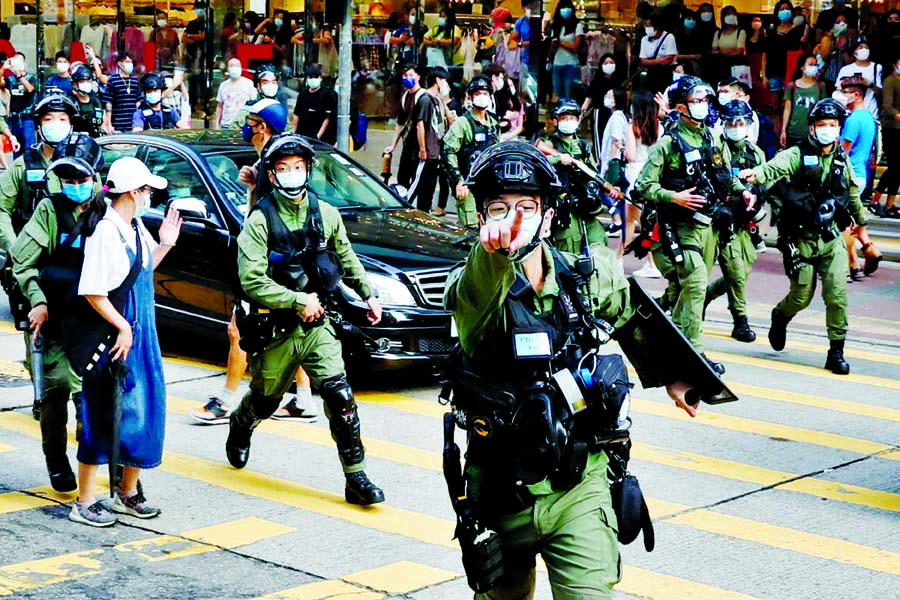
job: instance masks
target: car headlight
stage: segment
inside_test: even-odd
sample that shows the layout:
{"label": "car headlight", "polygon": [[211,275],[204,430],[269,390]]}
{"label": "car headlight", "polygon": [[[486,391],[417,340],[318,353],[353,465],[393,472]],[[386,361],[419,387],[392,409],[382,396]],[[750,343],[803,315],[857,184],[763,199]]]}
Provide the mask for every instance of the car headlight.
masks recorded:
{"label": "car headlight", "polygon": [[[381,304],[385,306],[415,306],[417,302],[407,286],[403,283],[397,280],[387,276],[378,274],[367,274],[367,278],[371,286],[377,291],[377,295]],[[344,292],[353,299],[357,301],[364,302],[357,293],[341,281],[341,286]]]}

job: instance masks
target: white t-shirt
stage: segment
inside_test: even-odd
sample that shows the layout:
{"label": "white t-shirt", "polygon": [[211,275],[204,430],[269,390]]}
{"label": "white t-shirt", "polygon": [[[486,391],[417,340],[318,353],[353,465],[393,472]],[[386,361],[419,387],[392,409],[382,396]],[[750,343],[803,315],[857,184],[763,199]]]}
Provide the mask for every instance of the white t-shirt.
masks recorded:
{"label": "white t-shirt", "polygon": [[[554,65],[580,65],[577,53],[559,46],[554,57]],[[573,33],[566,34],[564,27],[560,34],[559,40],[568,44],[574,44],[576,37],[583,35],[583,26],[579,21]]]}
{"label": "white t-shirt", "polygon": [[257,91],[252,81],[244,77],[241,77],[236,80],[229,78],[221,83],[218,91],[216,100],[222,107],[222,128],[229,128],[235,125],[241,109],[249,102],[257,98]]}
{"label": "white t-shirt", "polygon": [[[622,110],[615,110],[612,114],[604,130],[601,145],[601,175],[605,175],[611,158],[620,158],[624,155],[624,151],[627,132],[629,125],[627,118]],[[620,149],[617,156],[610,156],[614,141],[618,141]]]}
{"label": "white t-shirt", "polygon": [[[882,82],[882,66],[873,62],[865,67],[861,67],[854,63],[846,65],[840,69],[836,82],[838,86],[843,78],[858,75],[870,81],[877,87],[883,87]],[[879,117],[879,108],[874,92],[871,88],[866,91],[864,102],[864,106],[873,116],[877,120]]]}
{"label": "white t-shirt", "polygon": [[647,36],[642,39],[639,58],[644,59],[657,59],[678,54],[676,43],[675,36],[665,31],[661,38],[654,40]]}
{"label": "white t-shirt", "polygon": [[[84,249],[84,261],[78,291],[81,296],[91,295],[106,296],[123,283],[131,269],[131,261],[126,250],[121,241],[123,236],[131,252],[136,254],[136,238],[134,229],[110,206],[90,237],[86,239]],[[152,260],[152,252],[159,246],[138,218],[138,229],[142,243],[142,263],[145,268]]]}

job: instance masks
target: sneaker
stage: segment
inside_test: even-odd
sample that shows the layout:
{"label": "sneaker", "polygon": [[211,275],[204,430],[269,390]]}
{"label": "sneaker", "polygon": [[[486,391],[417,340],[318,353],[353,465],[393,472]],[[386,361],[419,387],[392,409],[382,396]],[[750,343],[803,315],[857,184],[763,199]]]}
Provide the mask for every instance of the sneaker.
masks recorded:
{"label": "sneaker", "polygon": [[138,491],[134,495],[127,497],[123,496],[121,493],[117,493],[112,506],[112,512],[133,516],[142,519],[147,519],[156,517],[161,514],[161,509],[147,505],[146,500],[142,492]]}
{"label": "sneaker", "polygon": [[305,400],[301,400],[299,396],[295,396],[286,404],[275,412],[272,416],[273,419],[280,420],[292,420],[297,421],[312,422],[316,420],[318,416],[314,405],[311,396]]}
{"label": "sneaker", "polygon": [[88,505],[84,505],[76,501],[73,503],[72,508],[69,514],[69,520],[79,523],[94,527],[108,527],[114,525],[118,520],[116,516],[100,501],[96,501],[92,504]]}
{"label": "sneaker", "polygon": [[211,425],[216,424],[222,424],[227,423],[231,410],[226,409],[222,401],[215,397],[211,397],[208,403],[200,410],[191,410],[190,415],[195,419],[205,424]]}
{"label": "sneaker", "polygon": [[632,274],[637,277],[650,278],[659,278],[662,276],[659,270],[652,265],[648,263],[646,263],[638,270]]}
{"label": "sneaker", "polygon": [[882,205],[878,202],[872,202],[868,204],[867,208],[869,212],[878,217],[882,217],[885,216],[885,211]]}

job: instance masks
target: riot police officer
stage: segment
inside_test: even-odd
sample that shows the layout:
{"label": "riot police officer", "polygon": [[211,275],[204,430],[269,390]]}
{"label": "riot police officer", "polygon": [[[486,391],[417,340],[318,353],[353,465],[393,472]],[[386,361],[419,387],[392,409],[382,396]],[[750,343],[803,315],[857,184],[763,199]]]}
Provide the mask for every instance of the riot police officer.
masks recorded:
{"label": "riot police officer", "polygon": [[[644,387],[667,386],[676,404],[694,415],[696,411],[685,403],[686,384],[680,382],[662,354],[669,351],[652,342],[656,331],[637,314],[623,270],[610,249],[592,245],[593,268],[586,272],[578,268],[579,256],[559,252],[547,243],[560,181],[546,157],[528,143],[509,142],[491,147],[476,160],[467,179],[485,223],[466,263],[451,273],[445,292],[445,303],[457,321],[461,348],[451,363],[449,377],[454,413],[445,419],[445,472],[458,517],[457,532],[470,585],[480,598],[533,598],[535,579],[535,555],[540,553],[548,569],[553,598],[610,598],[621,571],[616,535],[635,523],[616,520],[606,473],[623,423],[627,421],[622,402],[629,384],[621,356],[598,354],[600,340],[610,331],[639,373]],[[468,431],[465,469],[460,473],[452,435],[454,421]],[[607,391],[607,402],[583,393],[574,377],[589,377],[594,387]],[[639,520],[649,549],[649,514]]]}
{"label": "riot police officer", "polygon": [[95,90],[93,74],[90,68],[83,64],[76,67],[71,74],[73,86],[71,95],[77,108],[77,112],[73,124],[74,131],[87,133],[94,138],[102,135],[103,107]]}
{"label": "riot police officer", "polygon": [[836,374],[848,374],[850,367],[843,354],[844,342],[848,330],[847,309],[847,289],[848,255],[840,230],[854,223],[858,226],[866,225],[866,214],[859,197],[860,191],[855,182],[850,162],[840,145],[840,134],[846,115],[844,108],[831,98],[819,101],[808,114],[809,138],[796,146],[782,151],[765,165],[742,171],[739,177],[751,183],[774,186],[770,190],[771,200],[778,213],[779,246],[783,255],[785,271],[790,280],[789,293],[772,309],[769,342],[773,349],[780,352],[785,346],[787,325],[794,316],[809,305],[815,292],[817,277],[822,279],[822,295],[826,308],[826,327],[830,343],[825,368]]}
{"label": "riot police officer", "polygon": [[249,391],[231,416],[226,451],[229,462],[236,468],[244,468],[249,458],[251,435],[259,423],[275,412],[301,365],[319,389],[346,478],[345,500],[353,504],[368,505],[384,501],[384,492],[367,478],[357,407],[345,373],[340,343],[324,307],[341,280],[366,301],[370,309],[369,318],[373,324],[381,320],[381,307],[350,244],[339,211],[319,199],[307,186],[314,161],[314,151],[301,135],[287,134],[273,140],[263,154],[261,165],[274,189],[272,193],[261,198],[249,215],[238,238],[238,268],[241,285],[254,310],[238,323],[242,336],[241,346],[248,352],[252,378]]}
{"label": "riot police officer", "polygon": [[[756,334],[749,325],[746,306],[745,287],[753,265],[757,257],[754,235],[758,235],[758,223],[765,215],[763,208],[764,191],[758,188],[754,190],[758,199],[752,211],[747,211],[743,201],[729,203],[727,208],[733,211],[733,226],[729,239],[720,236],[720,243],[718,261],[723,275],[707,286],[706,305],[723,294],[727,294],[729,311],[732,315],[734,324],[731,336],[739,341],[750,343],[756,339]],[[764,164],[766,159],[763,150],[748,140],[753,120],[753,110],[742,100],[732,100],[722,107],[720,114],[723,123],[725,139],[731,154],[733,173]]]}
{"label": "riot police officer", "polygon": [[[554,245],[562,251],[577,254],[586,254],[586,245],[600,244],[606,246],[608,237],[605,230],[598,218],[604,209],[600,188],[591,185],[590,181],[596,181],[613,200],[622,199],[622,192],[599,177],[597,165],[587,141],[578,135],[581,119],[581,110],[577,103],[564,99],[554,110],[555,130],[537,146],[557,169],[563,185],[563,192],[554,223],[552,238]],[[576,161],[587,167],[591,170],[585,172]]]}
{"label": "riot police officer", "polygon": [[[732,173],[730,153],[727,146],[707,125],[711,98],[716,97],[711,87],[697,77],[685,76],[668,89],[669,103],[678,112],[678,119],[649,151],[647,162],[638,177],[635,188],[645,201],[656,203],[661,240],[654,250],[654,258],[659,269],[674,287],[677,283],[677,297],[672,313],[673,320],[695,347],[702,349],[703,311],[708,280],[716,255],[720,232],[729,231],[731,226],[727,211],[721,209],[729,197],[741,198],[751,206],[756,200]],[[711,363],[719,373],[724,373],[724,364]]]}
{"label": "riot police officer", "polygon": [[141,132],[145,130],[175,129],[181,117],[176,110],[162,103],[162,96],[165,85],[163,80],[157,73],[148,73],[141,79],[141,86],[144,94],[144,98],[135,110],[132,121],[133,132]]}
{"label": "riot police officer", "polygon": [[480,154],[500,140],[499,124],[496,118],[488,112],[493,88],[491,81],[485,77],[477,76],[468,84],[467,93],[471,100],[471,108],[451,125],[444,138],[442,153],[443,163],[457,201],[458,224],[462,227],[474,228],[478,226],[475,202],[465,183],[471,165]]}
{"label": "riot police officer", "polygon": [[[42,341],[43,371],[43,396],[40,413],[42,446],[52,487],[61,493],[76,490],[76,480],[66,454],[67,438],[68,401],[72,396],[76,407],[76,415],[80,415],[81,380],[71,368],[63,348],[62,330],[60,324],[65,304],[72,299],[66,295],[66,282],[52,276],[61,271],[54,267],[78,263],[68,257],[83,252],[78,218],[99,187],[94,178],[103,163],[100,146],[85,133],[74,133],[58,146],[48,169],[60,179],[61,191],[44,198],[37,206],[33,215],[23,228],[12,248],[15,259],[13,273],[31,307],[28,316],[30,331],[25,333],[25,342],[30,356],[31,345],[40,337]],[[77,279],[68,283],[77,286]]]}

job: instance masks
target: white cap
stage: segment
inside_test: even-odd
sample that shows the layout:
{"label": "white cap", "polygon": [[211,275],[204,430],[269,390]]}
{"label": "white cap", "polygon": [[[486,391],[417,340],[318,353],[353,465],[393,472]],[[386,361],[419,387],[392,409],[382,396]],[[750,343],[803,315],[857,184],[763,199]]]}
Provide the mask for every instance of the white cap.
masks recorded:
{"label": "white cap", "polygon": [[112,163],[108,173],[106,183],[111,193],[122,194],[146,186],[158,189],[165,189],[167,185],[167,179],[152,174],[143,162],[134,157],[123,157]]}

